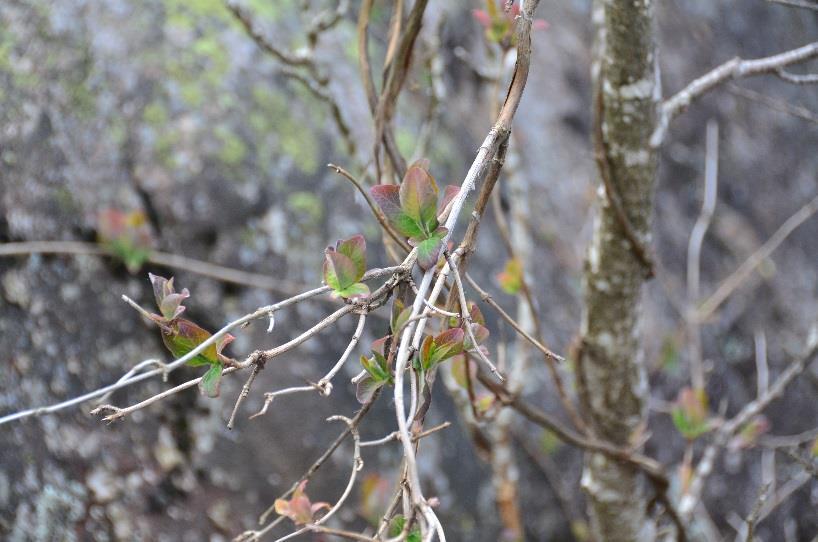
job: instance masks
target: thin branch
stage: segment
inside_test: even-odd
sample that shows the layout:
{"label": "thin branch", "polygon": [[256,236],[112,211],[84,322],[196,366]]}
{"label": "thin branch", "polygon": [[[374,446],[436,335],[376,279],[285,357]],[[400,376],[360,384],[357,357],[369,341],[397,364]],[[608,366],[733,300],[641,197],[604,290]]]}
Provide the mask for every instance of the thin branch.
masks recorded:
{"label": "thin branch", "polygon": [[352,183],[353,185],[365,199],[373,214],[385,232],[407,253],[411,251],[411,248],[406,241],[392,226],[372,199],[369,193],[353,175],[343,168],[334,164],[330,163],[326,166]]}
{"label": "thin branch", "polygon": [[[783,69],[777,69],[776,75],[787,82],[799,85],[812,84],[818,83],[818,74],[793,74]],[[818,10],[818,4],[814,7]]]}
{"label": "thin branch", "polygon": [[[184,365],[188,361],[215,343],[230,331],[251,321],[267,317],[280,310],[329,291],[329,286],[323,286],[296,295],[275,304],[262,307],[229,323],[193,349],[187,354],[160,368],[133,375],[127,379],[121,379],[115,383],[62,402],[46,407],[33,408],[0,417],[0,425],[13,421],[33,416],[53,413],[110,393],[160,374],[166,374]],[[367,272],[362,280],[369,280],[386,275],[406,272],[403,264],[399,266],[371,270]],[[258,356],[264,355],[268,356],[277,350],[276,349],[266,352],[256,352],[252,354],[241,364],[242,368],[254,363]],[[406,259],[414,263],[412,252]],[[345,306],[342,311],[353,306]]]}
{"label": "thin branch", "polygon": [[702,208],[690,235],[687,254],[687,293],[688,307],[686,313],[688,328],[691,376],[694,389],[703,390],[705,386],[705,378],[702,360],[701,332],[699,322],[695,315],[695,307],[699,300],[700,274],[701,267],[700,262],[702,244],[713,217],[717,199],[719,145],[718,140],[718,124],[713,120],[707,122],[706,137],[705,180],[704,194]]}
{"label": "thin branch", "polygon": [[769,387],[766,393],[747,404],[732,418],[723,423],[715,432],[711,442],[705,450],[692,476],[687,493],[682,496],[679,505],[679,513],[685,521],[689,519],[699,499],[704,482],[711,472],[720,451],[735,434],[751,420],[763,411],[768,405],[781,396],[789,384],[805,370],[818,352],[818,327],[813,325],[808,338],[805,353],[798,358],[787,367]]}
{"label": "thin branch", "polygon": [[753,542],[756,523],[759,519],[760,512],[767,499],[770,487],[770,485],[766,484],[761,488],[757,499],[751,511],[746,520],[746,524],[747,532],[745,540],[747,542]]}
{"label": "thin branch", "polygon": [[258,363],[252,367],[254,368],[243,387],[236,401],[227,424],[227,428],[232,431],[236,415],[241,404],[247,396],[248,396],[253,383],[259,373],[263,367],[263,363]]}
{"label": "thin branch", "polygon": [[686,110],[692,101],[725,82],[739,78],[764,74],[772,74],[777,75],[778,71],[786,67],[818,56],[818,42],[814,42],[798,48],[764,58],[745,60],[737,57],[713,69],[709,72],[693,81],[683,89],[663,102],[659,109],[659,115],[654,133],[652,134],[650,143],[653,148],[657,148],[662,144],[671,120]]}
{"label": "thin branch", "polygon": [[765,0],[769,3],[777,4],[789,7],[802,8],[807,9],[814,10],[818,11],[818,4],[807,1],[797,0]]}
{"label": "thin branch", "polygon": [[768,96],[734,84],[728,84],[728,92],[761,104],[771,109],[814,123],[818,124],[818,116],[810,110],[804,107],[795,105],[782,100],[775,99]]}
{"label": "thin branch", "polygon": [[704,302],[700,306],[696,313],[696,318],[700,321],[706,321],[730,295],[734,291],[743,284],[755,269],[759,265],[772,254],[791,233],[818,211],[818,195],[783,223],[775,233],[756,251],[746,260],[729,276],[723,281],[712,295]]}
{"label": "thin branch", "polygon": [[466,279],[470,284],[478,293],[483,301],[489,304],[501,317],[505,321],[518,333],[536,348],[545,356],[557,362],[563,362],[565,358],[562,356],[553,352],[524,330],[493,298],[489,293],[485,290],[466,272]]}

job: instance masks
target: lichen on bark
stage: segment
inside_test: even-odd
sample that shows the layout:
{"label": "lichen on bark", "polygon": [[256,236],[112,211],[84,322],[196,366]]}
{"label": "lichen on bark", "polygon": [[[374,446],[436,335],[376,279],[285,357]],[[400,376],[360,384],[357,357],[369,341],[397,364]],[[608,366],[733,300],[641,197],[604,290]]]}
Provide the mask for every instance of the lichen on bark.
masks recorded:
{"label": "lichen on bark", "polygon": [[[647,387],[639,334],[641,292],[649,259],[640,253],[649,242],[651,206],[656,170],[656,157],[648,142],[653,128],[656,103],[658,99],[652,8],[649,1],[597,0],[594,9],[597,37],[593,70],[596,91],[595,104],[595,148],[600,175],[599,206],[584,271],[584,307],[577,363],[582,403],[593,432],[599,437],[618,445],[633,444],[645,422]],[[646,515],[646,483],[636,470],[598,455],[588,455],[582,481],[589,500],[592,527],[597,540],[624,541],[654,539],[655,527]]]}

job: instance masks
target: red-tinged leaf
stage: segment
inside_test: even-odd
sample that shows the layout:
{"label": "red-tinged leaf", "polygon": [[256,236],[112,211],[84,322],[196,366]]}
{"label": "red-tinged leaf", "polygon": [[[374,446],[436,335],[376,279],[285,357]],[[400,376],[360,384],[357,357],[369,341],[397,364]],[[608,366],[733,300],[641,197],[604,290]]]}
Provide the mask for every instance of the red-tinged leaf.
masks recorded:
{"label": "red-tinged leaf", "polygon": [[409,168],[400,187],[399,196],[402,212],[416,222],[425,235],[430,235],[437,226],[436,214],[438,195],[439,190],[434,180],[425,169],[414,165]]}
{"label": "red-tinged leaf", "polygon": [[200,392],[205,396],[213,398],[218,397],[219,393],[219,388],[223,367],[220,363],[214,363],[203,376],[199,384]]}
{"label": "red-tinged leaf", "polygon": [[503,291],[510,295],[516,295],[520,290],[522,286],[523,276],[522,266],[519,260],[515,259],[509,259],[506,263],[503,271],[498,274],[497,277],[498,282]]}
{"label": "red-tinged leaf", "polygon": [[363,235],[355,235],[347,239],[338,241],[335,247],[335,251],[348,257],[355,264],[355,276],[354,281],[360,281],[366,270],[366,243]]}
{"label": "red-tinged leaf", "polygon": [[[176,319],[168,325],[163,327],[162,338],[165,345],[174,357],[178,359],[187,354],[210,337],[210,333],[191,321],[183,319]],[[197,366],[214,364],[219,362],[217,344],[212,344],[187,362],[188,366]]]}
{"label": "red-tinged leaf", "polygon": [[123,261],[129,271],[133,273],[139,270],[150,255],[153,244],[153,240],[146,216],[143,212],[138,210],[126,212],[116,209],[106,209],[99,213],[97,225],[98,241],[110,252]]}
{"label": "red-tinged leaf", "polygon": [[388,356],[387,355],[387,344],[390,338],[391,337],[387,336],[376,340],[371,344],[371,350],[375,353],[377,353],[384,357]]}
{"label": "red-tinged leaf", "polygon": [[417,167],[429,173],[430,171],[430,160],[427,158],[420,158],[410,165],[410,167]]}
{"label": "red-tinged leaf", "polygon": [[435,345],[433,357],[436,364],[463,352],[464,340],[465,335],[462,328],[452,328],[437,335],[434,339],[434,345]]}
{"label": "red-tinged leaf", "polygon": [[379,382],[369,375],[359,380],[356,386],[356,398],[360,404],[365,404],[371,401],[376,391],[382,387],[386,382]]}
{"label": "red-tinged leaf", "polygon": [[763,414],[755,417],[741,428],[739,432],[728,442],[728,449],[734,452],[741,449],[747,449],[755,446],[760,436],[767,432],[770,428],[770,424],[767,418]]}
{"label": "red-tinged leaf", "polygon": [[392,185],[383,184],[370,187],[370,193],[372,197],[381,209],[384,214],[389,221],[394,222],[398,216],[402,213],[399,193],[400,189],[398,185]]}
{"label": "red-tinged leaf", "polygon": [[173,276],[169,279],[149,273],[149,278],[152,284],[156,302],[161,314],[166,321],[170,321],[179,317],[186,308],[180,305],[190,296],[189,292],[187,288],[183,289],[180,293],[175,292]]}
{"label": "red-tinged leaf", "polygon": [[430,369],[433,363],[433,359],[432,359],[434,347],[434,340],[432,336],[426,336],[422,342],[419,354],[420,367],[425,370]]}
{"label": "red-tinged leaf", "polygon": [[299,484],[289,501],[282,499],[277,499],[274,504],[275,510],[279,515],[287,517],[298,525],[305,525],[313,522],[315,512],[322,508],[329,508],[328,503],[312,503],[305,492],[306,480]]}
{"label": "red-tinged leaf", "polygon": [[455,197],[459,194],[460,187],[455,185],[447,185],[444,190],[444,196],[438,208],[437,218],[440,223],[445,222],[449,215],[454,202]]}
{"label": "red-tinged leaf", "polygon": [[470,301],[469,306],[469,313],[473,322],[480,325],[485,326],[486,322],[484,316],[476,303]]}
{"label": "red-tinged leaf", "polygon": [[376,473],[372,472],[366,474],[361,482],[360,501],[360,505],[361,513],[371,525],[377,527],[383,511],[382,507],[384,503],[388,501],[391,495],[391,480]]}
{"label": "red-tinged leaf", "polygon": [[330,248],[325,251],[325,259],[323,269],[324,280],[326,284],[332,288],[336,293],[344,290],[357,282],[355,277],[356,271],[355,263],[350,258],[343,254],[337,252]]}

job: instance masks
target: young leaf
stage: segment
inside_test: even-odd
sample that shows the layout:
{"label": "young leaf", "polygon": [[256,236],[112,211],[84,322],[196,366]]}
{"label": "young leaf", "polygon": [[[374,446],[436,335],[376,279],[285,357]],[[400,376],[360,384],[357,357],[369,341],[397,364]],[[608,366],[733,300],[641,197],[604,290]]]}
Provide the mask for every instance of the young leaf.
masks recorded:
{"label": "young leaf", "polygon": [[369,296],[370,292],[369,288],[366,284],[358,282],[342,290],[334,292],[337,296],[348,299],[352,299],[365,298]]}
{"label": "young leaf", "polygon": [[440,227],[435,230],[429,237],[424,240],[419,240],[416,238],[409,239],[409,243],[418,248],[418,263],[422,270],[426,270],[434,267],[438,260],[440,255],[441,249],[443,245],[442,241],[447,232],[446,228]]}
{"label": "young leaf", "polygon": [[370,193],[372,197],[381,209],[384,214],[389,221],[394,223],[399,215],[402,214],[399,193],[400,189],[398,185],[380,184],[382,185],[376,185],[370,188]]}
{"label": "young leaf", "polygon": [[[389,537],[396,537],[402,533],[406,523],[406,518],[402,515],[396,515],[391,521],[389,528]],[[421,542],[421,534],[419,528],[415,527],[408,534],[406,538],[406,542]]]}
{"label": "young leaf", "polygon": [[181,293],[176,293],[173,284],[173,276],[169,279],[149,273],[149,278],[152,284],[156,302],[162,316],[167,322],[176,319],[186,308],[180,305],[186,298],[191,297],[187,288],[183,289]]}
{"label": "young leaf", "polygon": [[709,430],[708,415],[708,400],[704,390],[694,390],[690,388],[685,388],[680,391],[676,404],[671,413],[672,419],[678,431],[688,440],[694,440]]}
{"label": "young leaf", "polygon": [[[204,341],[210,338],[211,334],[196,324],[186,319],[175,319],[167,328],[163,328],[162,335],[163,342],[172,355],[177,359],[187,354]],[[204,350],[188,361],[186,365],[193,366],[210,365],[219,361],[217,348],[217,344],[211,344]]]}
{"label": "young leaf", "polygon": [[212,398],[218,397],[219,393],[219,386],[223,368],[222,363],[213,363],[204,375],[199,383],[199,389],[202,394]]}
{"label": "young leaf", "polygon": [[430,235],[437,226],[437,202],[439,190],[434,180],[425,169],[416,164],[409,168],[400,186],[399,196],[402,212],[413,220],[425,235]]}
{"label": "young leaf", "polygon": [[335,251],[348,257],[353,263],[355,267],[355,281],[359,281],[365,273],[366,269],[366,243],[364,237],[358,234],[344,240],[339,240],[336,244]]}
{"label": "young leaf", "polygon": [[358,282],[364,275],[366,268],[366,246],[363,236],[357,235],[345,240],[339,240],[334,247],[330,246],[326,248],[323,272],[325,283],[333,289],[335,295],[346,298],[367,297],[370,289],[364,284]]}
{"label": "young leaf", "polygon": [[145,214],[139,210],[126,212],[116,209],[106,209],[99,214],[97,224],[98,240],[105,248],[123,261],[129,271],[133,273],[139,270],[150,255],[153,244],[150,228]]}
{"label": "young leaf", "polygon": [[390,329],[393,335],[399,334],[402,330],[411,315],[411,307],[406,307],[401,299],[395,299],[392,306],[392,311],[390,321]]}
{"label": "young leaf", "polygon": [[435,362],[443,361],[460,353],[463,352],[464,340],[465,334],[462,328],[452,328],[441,333],[434,338],[435,350],[434,354]]}
{"label": "young leaf", "polygon": [[384,386],[386,382],[379,382],[377,381],[369,375],[368,375],[359,380],[356,386],[356,398],[360,404],[366,404],[371,400],[377,390]]}
{"label": "young leaf", "polygon": [[304,525],[312,523],[316,512],[323,508],[329,509],[330,505],[324,502],[316,503],[312,503],[305,492],[305,488],[307,481],[305,480],[299,484],[289,501],[282,499],[277,499],[274,504],[275,510],[278,514],[289,518],[297,525]]}
{"label": "young leaf", "polygon": [[497,279],[503,291],[510,295],[516,295],[520,290],[522,286],[523,273],[521,263],[516,259],[509,259],[506,263],[504,270],[497,275]]}

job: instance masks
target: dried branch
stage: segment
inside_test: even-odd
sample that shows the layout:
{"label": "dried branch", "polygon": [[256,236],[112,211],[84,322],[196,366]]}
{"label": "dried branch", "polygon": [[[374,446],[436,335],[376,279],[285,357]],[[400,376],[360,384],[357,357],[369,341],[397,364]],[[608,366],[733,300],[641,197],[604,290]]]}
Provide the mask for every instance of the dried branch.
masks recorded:
{"label": "dried branch", "polygon": [[814,123],[818,124],[818,116],[810,110],[804,107],[795,105],[782,100],[777,100],[765,95],[734,84],[729,84],[727,90],[731,93],[752,101],[762,104],[771,109]]}
{"label": "dried branch", "polygon": [[814,10],[818,11],[818,4],[807,1],[797,0],[765,0],[769,3],[777,4],[789,7],[802,8],[807,9]]}
{"label": "dried branch", "polygon": [[771,74],[778,75],[778,71],[786,67],[818,56],[818,42],[814,42],[804,46],[771,56],[757,59],[746,60],[736,57],[715,68],[706,74],[696,79],[676,94],[664,101],[660,107],[655,130],[651,137],[650,143],[653,148],[657,148],[662,144],[671,120],[686,110],[689,105],[696,99],[721,84],[734,79],[764,74]]}

